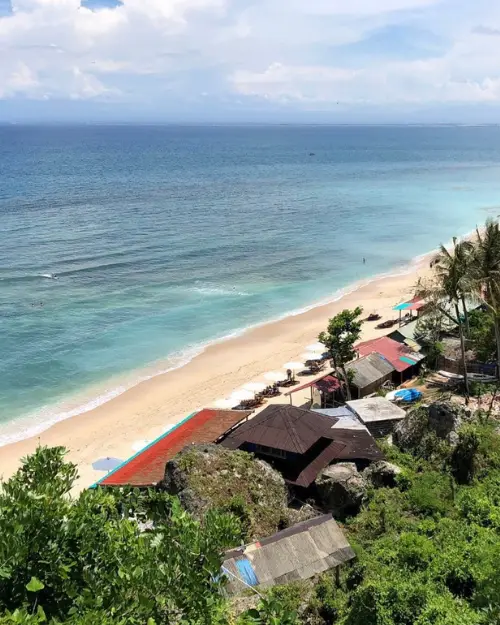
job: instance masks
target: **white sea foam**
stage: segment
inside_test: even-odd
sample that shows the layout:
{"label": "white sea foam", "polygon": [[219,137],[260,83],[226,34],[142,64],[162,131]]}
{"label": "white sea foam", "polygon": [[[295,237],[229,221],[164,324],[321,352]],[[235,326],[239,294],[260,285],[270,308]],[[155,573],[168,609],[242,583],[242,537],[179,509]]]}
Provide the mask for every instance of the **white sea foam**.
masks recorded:
{"label": "white sea foam", "polygon": [[207,296],[247,296],[250,294],[246,292],[237,290],[234,286],[233,288],[221,286],[194,286],[191,290],[196,293]]}
{"label": "white sea foam", "polygon": [[[112,388],[89,389],[82,395],[49,406],[45,406],[37,411],[0,426],[0,447],[5,445],[36,436],[61,421],[90,411],[104,404],[144,381],[183,367],[209,347],[240,336],[253,329],[294,316],[303,314],[318,307],[333,303],[365,286],[381,279],[400,276],[411,273],[429,254],[428,253],[414,258],[411,262],[397,269],[355,282],[337,290],[329,296],[305,306],[292,310],[270,319],[238,329],[217,338],[195,345],[189,346],[182,351],[171,355],[164,361],[154,363],[146,369],[113,381],[107,381]],[[196,287],[202,289],[217,290],[227,292],[221,287]],[[235,294],[229,289],[228,293]]]}

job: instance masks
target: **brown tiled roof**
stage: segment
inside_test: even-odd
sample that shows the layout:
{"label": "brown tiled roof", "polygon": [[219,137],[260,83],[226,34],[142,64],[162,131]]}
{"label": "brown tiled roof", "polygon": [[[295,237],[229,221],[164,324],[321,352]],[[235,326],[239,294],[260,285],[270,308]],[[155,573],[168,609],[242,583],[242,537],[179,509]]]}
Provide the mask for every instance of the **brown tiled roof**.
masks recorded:
{"label": "brown tiled roof", "polygon": [[121,486],[125,485],[140,486],[151,486],[163,480],[166,463],[187,445],[195,443],[213,443],[240,421],[249,415],[251,411],[237,411],[204,409],[191,415],[175,427],[121,465],[97,483],[106,486]]}
{"label": "brown tiled roof", "polygon": [[263,412],[233,430],[221,441],[221,445],[231,449],[246,448],[252,445],[259,445],[281,450],[298,455],[297,462],[289,463],[285,459],[273,461],[289,483],[307,487],[314,481],[321,470],[336,460],[381,460],[383,456],[370,433],[364,429],[354,430],[350,429],[332,428],[339,419],[289,405],[269,405]]}
{"label": "brown tiled roof", "polygon": [[[228,435],[223,442],[224,446],[236,448],[243,442],[258,444],[291,452],[301,454],[305,453],[308,449],[330,430],[333,423],[331,418],[300,408],[286,404],[274,404],[266,407],[263,411],[247,422],[243,424]],[[233,441],[238,444],[233,446]]]}

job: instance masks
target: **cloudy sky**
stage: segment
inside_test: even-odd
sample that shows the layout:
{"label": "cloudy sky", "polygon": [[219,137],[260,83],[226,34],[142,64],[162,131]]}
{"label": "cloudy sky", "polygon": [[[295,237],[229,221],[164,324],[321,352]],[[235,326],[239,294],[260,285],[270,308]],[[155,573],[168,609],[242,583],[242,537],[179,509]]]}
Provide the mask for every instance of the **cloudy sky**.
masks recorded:
{"label": "cloudy sky", "polygon": [[500,122],[500,2],[496,0],[121,0],[0,0],[0,120],[44,119],[204,121],[419,122]]}

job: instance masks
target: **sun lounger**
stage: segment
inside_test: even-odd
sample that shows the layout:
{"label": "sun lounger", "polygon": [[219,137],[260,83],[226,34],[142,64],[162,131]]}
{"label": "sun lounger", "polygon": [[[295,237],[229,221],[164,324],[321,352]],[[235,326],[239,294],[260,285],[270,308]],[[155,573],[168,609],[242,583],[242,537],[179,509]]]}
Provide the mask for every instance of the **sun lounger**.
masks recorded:
{"label": "sun lounger", "polygon": [[376,326],[377,329],[385,329],[393,327],[394,325],[398,323],[398,320],[387,320],[381,323]]}

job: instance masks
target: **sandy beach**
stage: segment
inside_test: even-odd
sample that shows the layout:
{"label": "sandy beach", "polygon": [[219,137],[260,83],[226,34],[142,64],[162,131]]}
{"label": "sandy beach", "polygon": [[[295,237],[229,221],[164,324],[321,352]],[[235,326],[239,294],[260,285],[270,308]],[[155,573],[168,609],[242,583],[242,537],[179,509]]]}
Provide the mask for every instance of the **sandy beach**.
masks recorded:
{"label": "sandy beach", "polygon": [[[0,474],[5,480],[19,465],[20,459],[35,450],[37,445],[64,446],[69,449],[68,458],[79,466],[80,476],[77,487],[84,488],[104,475],[92,469],[92,462],[105,455],[126,459],[134,453],[131,445],[138,440],[151,440],[159,436],[167,427],[177,423],[196,409],[213,405],[215,400],[226,397],[234,390],[246,382],[259,380],[266,371],[281,369],[285,362],[298,359],[307,345],[317,340],[317,334],[326,327],[327,320],[342,309],[362,306],[366,314],[377,311],[384,319],[395,318],[397,314],[391,309],[394,305],[412,295],[417,279],[429,271],[429,258],[425,257],[403,274],[375,279],[332,303],[314,308],[304,313],[252,329],[241,336],[212,346],[181,368],[145,381],[93,410],[58,423],[38,436],[5,446],[0,449]],[[363,327],[363,340],[386,334],[388,330],[377,330],[374,323],[365,323]]]}

